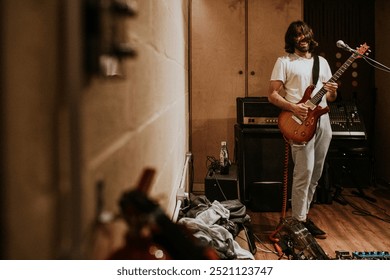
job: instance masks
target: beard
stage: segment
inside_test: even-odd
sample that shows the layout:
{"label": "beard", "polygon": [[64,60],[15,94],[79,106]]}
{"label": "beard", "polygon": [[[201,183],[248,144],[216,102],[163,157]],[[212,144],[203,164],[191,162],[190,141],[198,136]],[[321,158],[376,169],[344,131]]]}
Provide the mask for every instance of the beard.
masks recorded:
{"label": "beard", "polygon": [[[309,51],[310,43],[310,42],[306,40],[301,40],[303,41],[297,41],[295,44],[295,48],[299,51],[304,53]],[[307,44],[303,45],[299,44],[302,42],[307,42]]]}

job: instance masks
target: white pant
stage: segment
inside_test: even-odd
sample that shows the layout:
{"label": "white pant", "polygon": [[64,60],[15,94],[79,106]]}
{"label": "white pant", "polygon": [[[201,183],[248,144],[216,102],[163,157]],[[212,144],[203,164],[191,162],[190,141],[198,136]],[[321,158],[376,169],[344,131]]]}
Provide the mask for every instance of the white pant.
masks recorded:
{"label": "white pant", "polygon": [[322,174],[324,163],[332,136],[332,132],[328,113],[319,118],[315,135],[306,145],[301,145],[291,144],[291,151],[294,164],[293,179],[291,199],[292,207],[292,217],[293,217],[300,221],[305,221],[319,180]]}

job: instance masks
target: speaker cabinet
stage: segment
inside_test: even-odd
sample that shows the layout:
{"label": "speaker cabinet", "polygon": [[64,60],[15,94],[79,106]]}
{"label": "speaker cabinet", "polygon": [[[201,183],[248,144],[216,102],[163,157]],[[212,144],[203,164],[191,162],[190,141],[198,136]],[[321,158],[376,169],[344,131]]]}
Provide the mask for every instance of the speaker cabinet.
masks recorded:
{"label": "speaker cabinet", "polygon": [[[246,127],[236,124],[235,127],[235,156],[238,167],[240,193],[241,201],[245,204],[253,211],[265,212],[282,211],[284,171],[285,155],[285,141],[277,127]],[[288,186],[291,186],[293,164],[289,153],[288,155],[289,167]],[[288,189],[288,198],[290,192]]]}
{"label": "speaker cabinet", "polygon": [[205,195],[212,203],[214,200],[221,201],[239,199],[239,190],[238,181],[237,166],[234,164],[230,166],[228,174],[224,175],[212,171],[208,173],[205,179]]}

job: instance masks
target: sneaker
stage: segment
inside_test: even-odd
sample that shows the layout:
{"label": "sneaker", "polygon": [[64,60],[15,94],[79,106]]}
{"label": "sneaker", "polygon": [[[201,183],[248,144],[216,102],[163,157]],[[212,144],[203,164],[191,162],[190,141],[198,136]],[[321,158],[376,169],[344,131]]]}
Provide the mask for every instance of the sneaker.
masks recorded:
{"label": "sneaker", "polygon": [[319,228],[309,219],[308,218],[306,222],[303,222],[303,224],[308,230],[312,235],[314,237],[320,239],[326,239],[327,235],[324,231]]}

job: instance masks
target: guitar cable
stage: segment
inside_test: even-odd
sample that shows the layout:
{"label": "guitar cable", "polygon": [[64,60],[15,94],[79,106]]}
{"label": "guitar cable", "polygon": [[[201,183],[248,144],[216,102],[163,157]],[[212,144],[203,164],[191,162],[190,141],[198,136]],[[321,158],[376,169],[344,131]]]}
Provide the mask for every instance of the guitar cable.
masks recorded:
{"label": "guitar cable", "polygon": [[274,244],[275,249],[278,253],[278,255],[282,257],[284,253],[282,249],[278,243],[280,240],[276,236],[278,233],[283,227],[283,220],[285,219],[286,215],[287,208],[288,190],[288,167],[289,163],[290,145],[287,140],[286,142],[285,140],[285,155],[284,160],[283,181],[283,195],[282,208],[280,222],[276,229],[270,234],[269,238]]}

